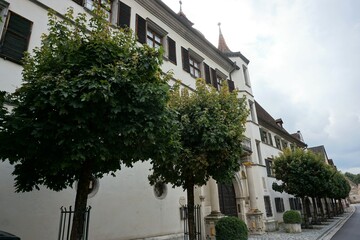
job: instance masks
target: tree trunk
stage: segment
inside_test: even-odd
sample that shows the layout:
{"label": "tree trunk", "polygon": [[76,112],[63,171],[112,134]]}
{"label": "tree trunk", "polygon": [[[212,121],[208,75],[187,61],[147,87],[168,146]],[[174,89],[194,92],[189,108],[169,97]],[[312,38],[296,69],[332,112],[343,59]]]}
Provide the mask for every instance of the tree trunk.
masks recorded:
{"label": "tree trunk", "polygon": [[318,218],[317,203],[315,200],[315,197],[312,197],[313,207],[313,216],[314,214],[313,219],[313,224],[317,224],[319,223]]}
{"label": "tree trunk", "polygon": [[339,199],[338,200],[340,213],[343,214],[344,212],[343,204],[342,203],[342,199],[341,198]]}
{"label": "tree trunk", "polygon": [[305,197],[303,197],[301,198],[304,206],[303,212],[304,214],[304,226],[305,228],[309,228],[309,222],[307,210],[308,208],[308,202],[307,202]]}
{"label": "tree trunk", "polygon": [[325,203],[325,205],[327,216],[330,220],[331,217],[329,205],[326,197],[324,197]]}
{"label": "tree trunk", "polygon": [[325,215],[323,205],[320,197],[317,197],[317,203],[318,203],[321,215],[321,221],[325,221]]}
{"label": "tree trunk", "polygon": [[336,201],[333,197],[331,200],[333,208],[334,215],[337,216],[338,215],[337,204],[336,206]]}
{"label": "tree trunk", "polygon": [[188,211],[188,226],[189,236],[189,240],[196,240],[196,228],[194,216],[194,184],[192,183],[187,183],[186,186],[187,193]]}
{"label": "tree trunk", "polygon": [[87,203],[89,187],[91,177],[91,173],[92,167],[91,161],[88,160],[83,163],[82,169],[80,173],[79,178],[77,189],[75,202],[75,206],[73,218],[72,225],[70,240],[81,240],[83,236],[84,232],[84,219]]}

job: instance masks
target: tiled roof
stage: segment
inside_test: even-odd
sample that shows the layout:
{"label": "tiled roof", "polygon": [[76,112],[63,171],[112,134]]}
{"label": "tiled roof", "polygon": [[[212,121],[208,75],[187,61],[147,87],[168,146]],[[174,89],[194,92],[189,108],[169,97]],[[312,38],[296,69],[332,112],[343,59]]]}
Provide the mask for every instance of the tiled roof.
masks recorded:
{"label": "tiled roof", "polygon": [[255,101],[255,106],[259,123],[261,125],[268,128],[268,129],[278,133],[279,134],[283,134],[281,135],[288,137],[286,138],[291,138],[295,142],[301,146],[306,146],[306,144],[298,137],[293,136],[293,134],[289,134],[284,128],[279,126],[276,121],[257,101]]}

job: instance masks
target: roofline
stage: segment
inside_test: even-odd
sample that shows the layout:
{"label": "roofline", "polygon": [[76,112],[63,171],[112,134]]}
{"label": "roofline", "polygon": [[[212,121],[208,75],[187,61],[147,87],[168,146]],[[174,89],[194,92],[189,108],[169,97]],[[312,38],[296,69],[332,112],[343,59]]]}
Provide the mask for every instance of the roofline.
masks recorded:
{"label": "roofline", "polygon": [[[194,39],[194,37],[187,34],[184,34],[183,38],[200,50],[205,53],[207,53],[208,57],[209,57],[216,62],[223,61],[222,65],[224,69],[228,69],[229,71],[233,69],[234,63],[229,57],[218,49],[208,40],[196,29],[191,26],[183,19],[170,8],[166,4],[160,0],[147,1],[139,0],[134,0],[139,4],[148,10],[152,14],[161,20],[166,20],[167,25],[175,31],[179,30],[177,27],[175,22],[168,21],[165,15],[155,9],[156,7],[164,9],[166,13],[171,15],[177,22],[177,24],[180,24],[182,28],[186,28],[186,30],[190,32],[194,35],[199,39]],[[243,60],[247,65],[249,62],[249,60],[242,55]]]}

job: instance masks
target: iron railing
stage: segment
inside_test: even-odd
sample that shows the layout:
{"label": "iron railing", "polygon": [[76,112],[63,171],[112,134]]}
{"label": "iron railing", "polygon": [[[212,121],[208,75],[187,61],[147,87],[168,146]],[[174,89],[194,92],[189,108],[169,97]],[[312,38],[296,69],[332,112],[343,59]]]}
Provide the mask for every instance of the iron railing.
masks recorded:
{"label": "iron railing", "polygon": [[[195,205],[194,208],[194,212],[195,230],[196,240],[200,240],[202,239],[201,226],[202,219],[201,216],[201,205]],[[182,220],[184,220],[184,240],[188,240],[189,239],[188,220],[188,209],[187,205],[180,207],[180,215]]]}
{"label": "iron railing", "polygon": [[[61,212],[59,230],[58,240],[69,240],[71,231],[72,223],[73,216],[75,211],[73,210],[71,206],[68,209],[64,207],[60,208]],[[84,220],[83,229],[82,233],[81,240],[88,240],[88,232],[89,226],[90,214],[91,206],[89,206],[83,212],[83,216]]]}

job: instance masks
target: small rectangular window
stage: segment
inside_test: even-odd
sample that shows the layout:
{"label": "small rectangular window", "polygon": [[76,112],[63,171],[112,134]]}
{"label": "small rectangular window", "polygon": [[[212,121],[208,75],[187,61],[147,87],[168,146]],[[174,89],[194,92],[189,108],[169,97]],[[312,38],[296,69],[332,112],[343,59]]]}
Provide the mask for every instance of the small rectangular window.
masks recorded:
{"label": "small rectangular window", "polygon": [[[86,8],[90,10],[93,10],[95,8],[96,4],[100,4],[100,5],[105,12],[106,14],[106,19],[110,20],[111,7],[111,3],[107,0],[83,0],[83,3],[80,5],[82,5]],[[80,1],[75,1],[78,2]]]}
{"label": "small rectangular window", "polygon": [[277,136],[273,137],[275,138],[275,142],[276,148],[280,149],[281,150],[282,149],[281,144],[281,139]]}
{"label": "small rectangular window", "polygon": [[300,198],[289,198],[290,209],[293,210],[302,210],[302,207]]}
{"label": "small rectangular window", "polygon": [[288,147],[288,142],[284,140],[281,140],[282,149],[284,149]]}
{"label": "small rectangular window", "polygon": [[159,34],[152,30],[153,29],[148,28],[147,31],[147,44],[151,47],[156,48],[154,49],[159,49],[162,45],[162,38]]}
{"label": "small rectangular window", "polygon": [[244,65],[242,65],[243,72],[245,83],[248,87],[251,87],[250,83],[248,70],[246,66]]}
{"label": "small rectangular window", "polygon": [[10,10],[5,24],[0,46],[0,56],[4,58],[8,59],[17,63],[20,63],[25,51],[27,51],[29,43],[32,27],[33,23],[27,19],[11,11]]}
{"label": "small rectangular window", "polygon": [[271,159],[267,159],[265,160],[267,172],[268,177],[274,177],[273,161]]}
{"label": "small rectangular window", "polygon": [[284,205],[283,198],[275,198],[275,204],[277,213],[281,213],[285,211]]}
{"label": "small rectangular window", "polygon": [[264,196],[265,209],[266,211],[266,216],[269,217],[273,216],[271,204],[270,197],[268,196]]}
{"label": "small rectangular window", "polygon": [[199,62],[190,56],[189,59],[190,70],[190,74],[194,77],[198,78],[201,77],[200,64]]}

